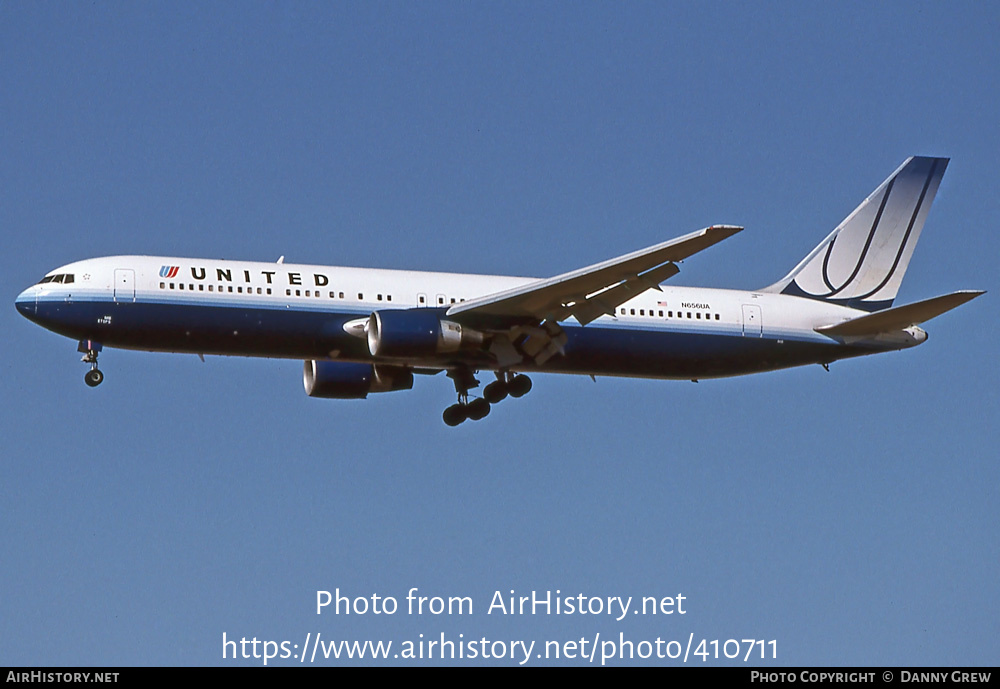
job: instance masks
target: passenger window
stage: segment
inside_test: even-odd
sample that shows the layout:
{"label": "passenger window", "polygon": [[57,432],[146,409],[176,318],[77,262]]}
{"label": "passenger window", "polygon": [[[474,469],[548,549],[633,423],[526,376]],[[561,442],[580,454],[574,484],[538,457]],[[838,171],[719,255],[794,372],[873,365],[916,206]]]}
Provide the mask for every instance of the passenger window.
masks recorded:
{"label": "passenger window", "polygon": [[377,301],[382,301],[382,294],[377,294]]}
{"label": "passenger window", "polygon": [[165,287],[165,283],[164,282],[160,282],[159,284],[159,288],[162,289],[166,288]]}
{"label": "passenger window", "polygon": [[719,314],[715,314],[715,319],[716,321],[720,320],[720,316]]}
{"label": "passenger window", "polygon": [[363,293],[358,293],[358,298],[359,300],[363,300]]}

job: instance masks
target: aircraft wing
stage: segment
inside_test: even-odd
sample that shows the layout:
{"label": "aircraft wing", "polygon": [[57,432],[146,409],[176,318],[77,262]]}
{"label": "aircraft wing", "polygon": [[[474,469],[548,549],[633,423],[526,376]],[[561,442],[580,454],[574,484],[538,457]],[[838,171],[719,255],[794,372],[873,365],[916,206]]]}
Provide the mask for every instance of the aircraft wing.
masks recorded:
{"label": "aircraft wing", "polygon": [[658,284],[680,271],[676,263],[742,230],[738,226],[716,225],[678,238],[574,271],[454,305],[447,312],[448,317],[502,317],[539,322],[543,321],[558,322],[574,316],[584,326],[604,314],[613,315],[619,305],[649,289],[659,289]]}
{"label": "aircraft wing", "polygon": [[898,307],[876,312],[836,324],[815,328],[817,332],[833,337],[856,337],[874,335],[900,330],[922,323],[959,306],[984,293],[980,291],[964,290]]}

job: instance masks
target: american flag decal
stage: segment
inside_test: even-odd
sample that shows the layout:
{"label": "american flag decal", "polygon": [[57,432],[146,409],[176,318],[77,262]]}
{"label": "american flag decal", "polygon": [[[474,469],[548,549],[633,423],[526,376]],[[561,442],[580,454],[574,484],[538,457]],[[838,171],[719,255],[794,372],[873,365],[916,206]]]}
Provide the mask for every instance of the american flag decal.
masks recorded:
{"label": "american flag decal", "polygon": [[159,273],[160,277],[167,278],[174,278],[177,274],[179,270],[179,266],[161,266]]}

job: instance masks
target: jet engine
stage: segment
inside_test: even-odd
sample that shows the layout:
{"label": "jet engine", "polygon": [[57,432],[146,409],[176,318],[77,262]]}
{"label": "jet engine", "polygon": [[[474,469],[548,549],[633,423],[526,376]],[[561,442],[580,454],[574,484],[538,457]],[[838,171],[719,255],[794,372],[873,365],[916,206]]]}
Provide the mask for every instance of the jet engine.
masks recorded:
{"label": "jet engine", "polygon": [[388,366],[320,360],[306,360],[304,364],[303,380],[306,393],[309,397],[344,399],[361,399],[372,393],[411,389],[413,385],[413,372],[405,367]]}
{"label": "jet engine", "polygon": [[412,309],[408,310],[387,310],[375,311],[370,315],[366,329],[369,351],[373,356],[395,358],[418,358],[453,352],[465,347],[480,346],[483,342],[483,333],[465,327],[455,322],[442,319],[437,311],[428,309]]}

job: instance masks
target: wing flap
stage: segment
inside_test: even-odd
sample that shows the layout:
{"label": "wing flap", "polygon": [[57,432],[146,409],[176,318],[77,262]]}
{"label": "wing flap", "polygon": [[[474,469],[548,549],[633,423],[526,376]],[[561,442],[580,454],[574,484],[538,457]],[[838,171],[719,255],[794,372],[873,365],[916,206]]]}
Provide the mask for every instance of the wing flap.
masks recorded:
{"label": "wing flap", "polygon": [[626,280],[615,286],[608,288],[586,298],[583,302],[575,303],[567,307],[567,313],[559,321],[574,315],[582,325],[586,325],[602,315],[614,315],[617,306],[650,289],[660,289],[658,285],[679,272],[679,268],[673,263],[668,263]]}
{"label": "wing flap", "polygon": [[815,328],[816,332],[833,337],[855,337],[873,335],[901,330],[924,322],[953,309],[981,295],[985,291],[963,290],[902,306],[880,311],[840,323]]}

